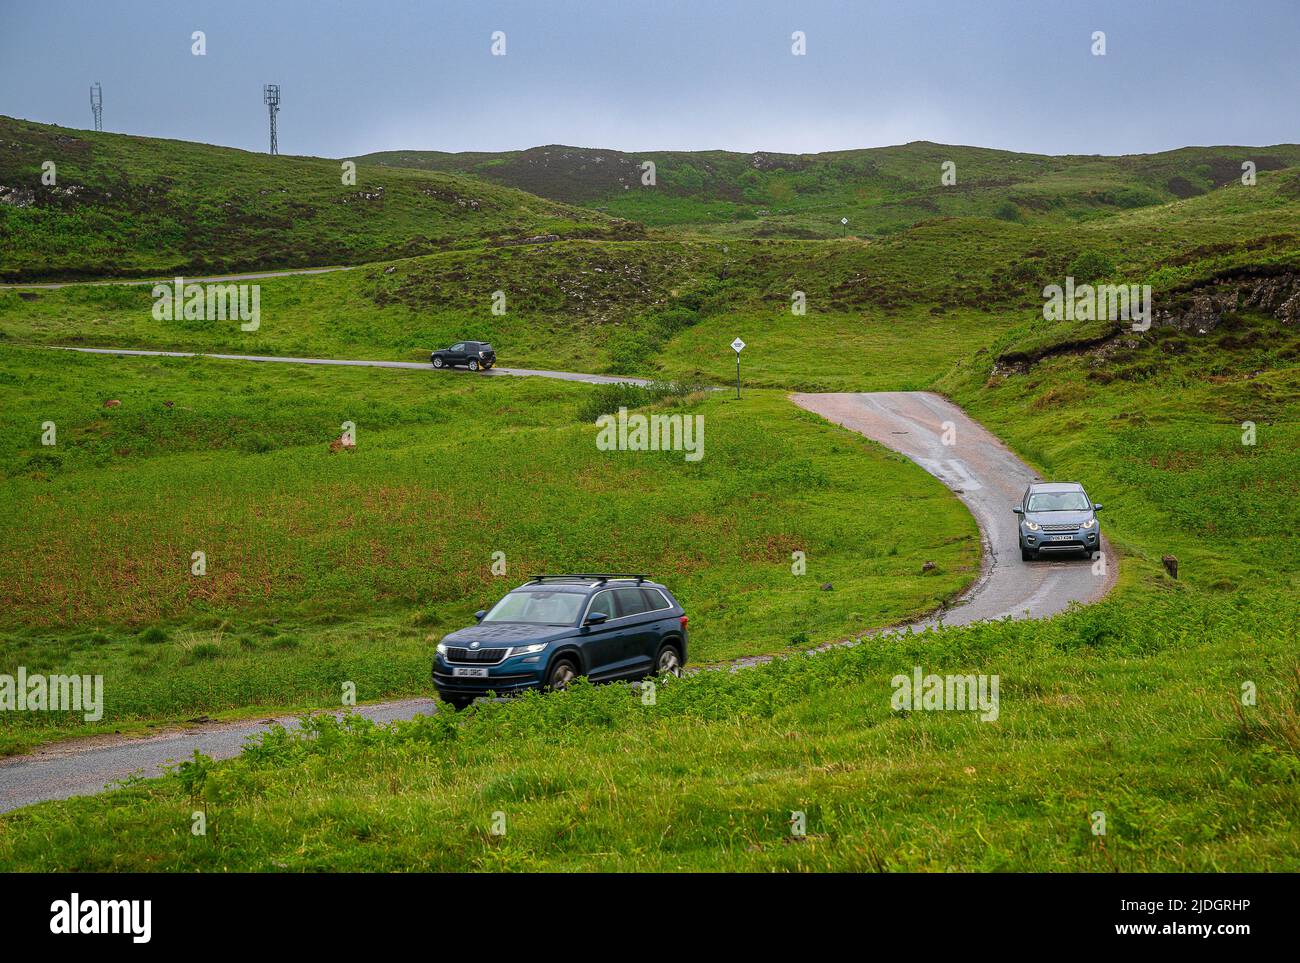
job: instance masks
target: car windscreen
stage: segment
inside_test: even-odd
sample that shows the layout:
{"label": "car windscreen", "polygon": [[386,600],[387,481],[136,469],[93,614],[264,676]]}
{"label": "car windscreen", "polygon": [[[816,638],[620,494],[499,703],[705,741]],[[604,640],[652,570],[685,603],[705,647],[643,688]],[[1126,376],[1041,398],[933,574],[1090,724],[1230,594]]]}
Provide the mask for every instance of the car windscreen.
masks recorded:
{"label": "car windscreen", "polygon": [[519,590],[506,595],[484,618],[483,622],[510,622],[549,625],[575,625],[586,596],[582,593],[547,590]]}
{"label": "car windscreen", "polygon": [[1067,491],[1065,492],[1049,492],[1035,493],[1030,495],[1027,507],[1028,512],[1075,511],[1088,511],[1091,507],[1084,493],[1077,491]]}

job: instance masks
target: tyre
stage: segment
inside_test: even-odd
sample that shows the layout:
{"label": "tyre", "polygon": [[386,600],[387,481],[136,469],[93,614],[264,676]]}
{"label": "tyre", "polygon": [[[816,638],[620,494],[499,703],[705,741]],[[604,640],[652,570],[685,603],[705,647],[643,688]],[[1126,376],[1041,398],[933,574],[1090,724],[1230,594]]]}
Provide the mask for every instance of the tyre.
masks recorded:
{"label": "tyre", "polygon": [[444,367],[445,363],[442,357],[438,356],[434,356],[432,359],[432,363],[433,367],[439,369]]}
{"label": "tyre", "polygon": [[475,696],[459,695],[440,695],[440,699],[450,705],[458,711],[462,711],[468,708],[474,702]]}
{"label": "tyre", "polygon": [[568,658],[562,657],[555,660],[549,671],[545,688],[549,691],[562,691],[578,677],[578,671],[576,665]]}
{"label": "tyre", "polygon": [[1022,561],[1031,561],[1035,559],[1035,554],[1022,546],[1021,549],[1021,553]]}
{"label": "tyre", "polygon": [[656,676],[669,675],[678,676],[682,674],[681,654],[676,644],[670,642],[662,646],[656,658],[655,667],[652,674]]}
{"label": "tyre", "polygon": [[477,371],[479,368],[479,363],[476,359],[471,359],[468,363],[468,369],[471,371]]}

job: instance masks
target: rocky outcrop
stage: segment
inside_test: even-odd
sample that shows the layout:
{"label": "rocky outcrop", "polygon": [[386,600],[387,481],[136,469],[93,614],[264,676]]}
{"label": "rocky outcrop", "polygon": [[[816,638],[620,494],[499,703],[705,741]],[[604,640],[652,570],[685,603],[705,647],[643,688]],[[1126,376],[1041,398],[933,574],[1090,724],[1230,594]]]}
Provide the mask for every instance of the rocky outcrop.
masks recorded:
{"label": "rocky outcrop", "polygon": [[1300,272],[1292,268],[1278,269],[1244,268],[1228,272],[1201,283],[1170,291],[1165,296],[1157,298],[1153,311],[1152,327],[1170,327],[1203,335],[1217,327],[1225,313],[1247,311],[1269,314],[1285,324],[1300,324]]}
{"label": "rocky outcrop", "polygon": [[[1152,328],[1172,328],[1196,335],[1208,334],[1219,326],[1225,314],[1247,311],[1271,315],[1285,325],[1300,325],[1300,269],[1289,266],[1268,267],[1256,266],[1228,270],[1207,279],[1155,294],[1153,298]],[[1115,348],[1137,346],[1142,336],[1126,323],[1117,323],[1113,331],[1098,336],[1064,340],[1025,351],[1007,350],[994,359],[993,375],[1022,374],[1039,361],[1064,354],[1091,352],[1105,355]]]}
{"label": "rocky outcrop", "polygon": [[0,185],[0,203],[21,208],[30,206],[36,201],[36,195],[33,189]]}

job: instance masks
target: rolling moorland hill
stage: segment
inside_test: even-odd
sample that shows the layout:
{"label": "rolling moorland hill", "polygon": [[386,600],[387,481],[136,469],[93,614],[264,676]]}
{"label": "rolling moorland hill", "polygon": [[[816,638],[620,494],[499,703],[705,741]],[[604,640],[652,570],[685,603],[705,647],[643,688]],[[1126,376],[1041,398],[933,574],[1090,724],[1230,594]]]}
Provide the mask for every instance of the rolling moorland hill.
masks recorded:
{"label": "rolling moorland hill", "polygon": [[[630,227],[602,215],[462,175],[373,168],[358,173],[355,185],[344,184],[340,160],[268,155],[188,142],[76,130],[0,117],[0,281],[46,280],[212,273],[357,263],[430,253],[455,247],[553,233],[569,236],[627,236]],[[55,184],[43,184],[43,164],[55,163]]]}
{"label": "rolling moorland hill", "polygon": [[[614,234],[516,246],[466,234],[433,253],[326,275],[267,279],[259,331],[223,322],[153,320],[147,286],[0,291],[0,509],[21,521],[0,551],[0,582],[21,589],[0,620],[0,670],[104,672],[113,698],[98,731],[336,706],[342,678],[365,700],[427,693],[429,647],[499,593],[488,552],[507,550],[512,572],[587,564],[668,573],[692,615],[693,660],[800,651],[936,606],[975,575],[976,530],[953,496],[911,463],[791,405],[788,388],[935,389],[954,399],[1046,477],[1086,480],[1121,563],[1113,594],[1055,618],[947,628],[666,682],[651,707],[627,686],[601,686],[441,712],[386,730],[321,714],[298,737],[277,729],[229,764],[194,756],[169,777],[0,816],[0,869],[383,869],[1294,870],[1300,866],[1300,544],[1295,456],[1300,430],[1300,171],[1262,165],[1257,186],[1207,180],[1202,193],[1138,205],[1084,204],[1075,188],[1101,175],[1060,171],[994,189],[1022,214],[930,213],[887,237],[818,239],[726,238],[685,226],[629,241],[598,211],[577,225]],[[567,384],[411,370],[323,368],[170,358],[103,358],[31,346],[74,343],[415,359],[471,330],[489,337],[511,364],[725,379],[731,372],[730,338],[744,335],[746,390],[647,399]],[[593,444],[593,402],[707,415],[708,458],[607,458]],[[1143,334],[1109,323],[1043,322],[1041,288],[1065,277],[1153,285],[1155,323]],[[912,668],[1000,675],[1004,714],[992,725],[963,713],[894,711],[889,679]],[[90,723],[51,714],[0,733],[0,753],[79,733]],[[477,191],[502,190],[465,173],[378,171],[394,177],[457,178]],[[197,839],[184,817],[201,800],[218,830]],[[356,451],[332,452],[345,418],[359,425]],[[1048,179],[1042,213],[1017,200]],[[98,270],[95,251],[68,254],[69,266]],[[486,831],[496,810],[510,814],[508,837]],[[1177,153],[1164,184],[1200,163]],[[505,284],[508,313],[491,315],[491,291]],[[807,552],[808,577],[792,577],[793,549]],[[197,547],[211,566],[201,581],[188,568]],[[790,838],[793,810],[807,814],[807,836]],[[759,229],[763,221],[726,219],[715,230]],[[300,161],[196,148],[273,165]],[[58,425],[58,446],[40,443],[44,421]],[[807,293],[808,314],[791,314],[793,290]],[[1111,828],[1097,837],[1089,817],[1100,810]]]}
{"label": "rolling moorland hill", "polygon": [[[325,275],[268,279],[262,283],[262,326],[251,334],[228,322],[153,320],[148,287],[74,287],[53,291],[0,290],[0,338],[8,341],[426,361],[429,349],[471,336],[491,341],[510,366],[636,374],[720,383],[734,377],[734,357],[728,345],[738,333],[746,339],[744,382],[771,387],[852,390],[929,387],[952,363],[994,343],[1015,326],[1025,329],[996,356],[1020,366],[1062,346],[1085,344],[1113,335],[1114,322],[1043,321],[1042,288],[1065,280],[1152,285],[1155,326],[1212,327],[1223,311],[1252,306],[1295,328],[1300,309],[1300,169],[1262,173],[1256,186],[1229,185],[1203,195],[1078,223],[1016,223],[981,217],[932,218],[879,240],[731,240],[662,236],[640,241],[579,240],[460,249]],[[492,314],[492,292],[501,288],[508,298],[505,314]],[[792,291],[806,295],[806,315],[792,315]]]}
{"label": "rolling moorland hill", "polygon": [[[1300,146],[1244,147],[1191,147],[1157,154],[1108,157],[1091,155],[1051,156],[920,142],[900,146],[799,155],[764,152],[740,153],[721,151],[632,153],[555,145],[501,153],[453,153],[405,150],[372,153],[356,158],[360,163],[470,175],[559,201],[588,207],[653,226],[683,225],[731,236],[805,238],[887,235],[934,216],[983,215],[1010,221],[1085,220],[1204,194],[1240,180],[1243,161],[1254,161],[1258,172],[1300,165]],[[642,162],[655,163],[655,186],[642,184]],[[941,184],[942,164],[954,163],[956,184]]]}

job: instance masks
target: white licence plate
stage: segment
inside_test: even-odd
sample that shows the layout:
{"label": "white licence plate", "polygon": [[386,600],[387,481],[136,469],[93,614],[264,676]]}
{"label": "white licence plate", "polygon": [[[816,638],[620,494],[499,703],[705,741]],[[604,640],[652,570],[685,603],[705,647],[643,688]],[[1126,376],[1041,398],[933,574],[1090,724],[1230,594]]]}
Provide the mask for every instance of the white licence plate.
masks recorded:
{"label": "white licence plate", "polygon": [[1051,541],[1071,541],[1075,539],[1075,536],[1071,535],[1053,535],[1048,539]]}
{"label": "white licence plate", "polygon": [[487,678],[489,674],[487,667],[453,667],[452,673],[454,677],[464,677]]}

